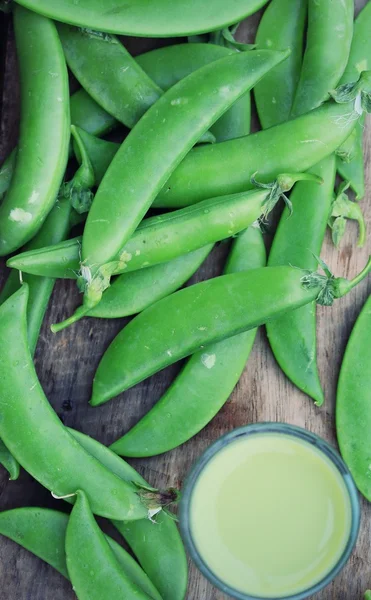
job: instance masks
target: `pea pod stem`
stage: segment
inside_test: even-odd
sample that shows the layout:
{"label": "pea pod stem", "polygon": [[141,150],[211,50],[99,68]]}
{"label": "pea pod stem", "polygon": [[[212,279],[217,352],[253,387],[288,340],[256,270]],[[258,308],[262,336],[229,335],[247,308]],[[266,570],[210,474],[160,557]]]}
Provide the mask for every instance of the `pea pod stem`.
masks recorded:
{"label": "pea pod stem", "polygon": [[334,245],[338,247],[345,232],[347,219],[351,219],[357,221],[359,229],[358,241],[357,243],[358,247],[363,247],[366,240],[366,225],[363,213],[358,203],[350,201],[345,191],[349,188],[349,183],[345,182],[340,186],[332,206],[329,221],[329,225],[332,231],[332,237]]}

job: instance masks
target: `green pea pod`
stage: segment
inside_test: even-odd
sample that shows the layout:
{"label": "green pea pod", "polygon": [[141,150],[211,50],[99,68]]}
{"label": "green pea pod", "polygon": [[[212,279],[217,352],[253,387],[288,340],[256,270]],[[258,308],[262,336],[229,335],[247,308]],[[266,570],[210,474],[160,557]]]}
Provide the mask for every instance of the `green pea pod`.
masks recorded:
{"label": "green pea pod", "polygon": [[[268,70],[283,60],[288,54],[261,50],[228,56],[204,67],[193,73],[168,90],[145,114],[123,143],[111,164],[97,192],[84,229],[82,249],[82,261],[86,270],[81,284],[84,288],[84,304],[65,325],[70,324],[84,315],[100,301],[103,291],[108,287],[113,265],[111,263],[115,254],[129,238],[141,220],[169,175],[197,140],[230,105],[253,86]],[[125,190],[124,201],[116,202],[122,191],[123,181]],[[158,152],[159,143],[168,151]]]}
{"label": "green pea pod", "polygon": [[[160,593],[163,600],[181,600],[185,597],[187,586],[187,560],[183,544],[176,525],[173,518],[162,511],[155,516],[155,523],[147,519],[143,519],[135,521],[114,521],[114,524],[123,536],[133,551],[145,571]],[[82,446],[103,465],[123,480],[145,486],[149,485],[131,466],[99,442],[75,430],[69,429],[69,431]]]}
{"label": "green pea pod", "polygon": [[291,116],[296,117],[318,107],[321,103],[329,98],[329,92],[337,86],[344,72],[348,61],[353,34],[354,0],[344,0],[335,3],[331,0],[308,0],[308,24],[307,43],[301,73],[292,108]]}
{"label": "green pea pod", "polygon": [[67,527],[65,544],[67,569],[75,592],[79,600],[110,600],[121,597],[130,600],[146,600],[150,597],[142,591],[122,570],[104,535],[95,520],[84,491],[76,491],[77,498],[71,513]]}
{"label": "green pea pod", "polygon": [[[268,265],[274,267],[281,265],[294,265],[303,269],[315,270],[317,263],[316,256],[320,253],[332,204],[335,179],[335,156],[331,155],[310,170],[323,178],[324,184],[319,186],[309,182],[299,182],[295,187],[290,197],[293,207],[292,215],[285,209],[280,220],[269,256]],[[269,341],[276,359],[283,371],[294,384],[314,399],[317,405],[323,405],[324,398],[317,367],[316,356],[316,306],[313,302],[268,323],[266,327]]]}
{"label": "green pea pod", "polygon": [[228,25],[238,22],[257,11],[268,0],[236,0],[232,3],[227,3],[223,0],[211,0],[206,4],[201,4],[196,0],[191,0],[184,4],[175,3],[170,0],[159,0],[155,3],[139,0],[106,0],[103,6],[100,0],[79,0],[78,4],[73,0],[17,0],[18,3],[53,19],[74,25],[96,29],[108,32],[132,36],[155,37],[180,37],[220,29]]}
{"label": "green pea pod", "polygon": [[183,256],[179,257],[167,262],[119,276],[105,292],[100,303],[89,312],[87,316],[102,318],[118,318],[137,314],[155,302],[180,288],[198,269],[211,251],[212,246],[210,244]]}
{"label": "green pea pod", "polygon": [[[209,199],[192,206],[158,216],[143,220],[132,237],[115,257],[114,274],[126,273],[165,262],[188,253],[207,244],[227,238],[241,231],[252,224],[261,216],[269,213],[281,196],[285,198],[284,192],[289,190],[295,180],[308,178],[307,174],[297,174],[293,176],[283,174],[272,184],[257,184],[258,188],[247,192]],[[80,237],[54,246],[20,254],[8,260],[7,266],[37,275],[52,276],[62,278],[73,278],[79,276],[80,244]],[[81,264],[81,274],[85,273],[85,266]],[[59,328],[54,326],[54,330]]]}
{"label": "green pea pod", "polygon": [[371,590],[367,590],[365,593],[364,598],[364,600],[371,600]]}
{"label": "green pea pod", "polygon": [[289,47],[291,51],[289,58],[283,63],[270,71],[267,75],[254,89],[255,100],[261,125],[264,129],[281,123],[289,119],[293,101],[301,71],[304,40],[304,30],[306,22],[308,0],[273,0],[265,11],[258,28],[256,38],[256,44],[258,48],[280,49]]}
{"label": "green pea pod", "polygon": [[15,5],[14,14],[15,35],[20,68],[21,90],[21,119],[20,136],[15,169],[8,192],[0,208],[0,254],[4,255],[16,250],[32,238],[40,228],[52,207],[64,174],[67,161],[70,130],[68,83],[67,70],[61,45],[53,22],[21,7]]}
{"label": "green pea pod", "polygon": [[[157,49],[138,56],[136,60],[142,68],[163,90],[167,90],[192,72],[215,60],[234,53],[234,50],[214,44],[192,43],[194,44],[178,44]],[[228,109],[216,122],[210,129],[218,142],[250,134],[251,109],[250,104],[250,95],[248,91]],[[287,47],[286,43],[283,48]]]}
{"label": "green pea pod", "polygon": [[226,275],[194,285],[177,292],[154,304],[132,320],[115,338],[101,360],[94,379],[91,404],[95,406],[103,403],[165,367],[201,349],[213,343],[254,328],[286,313],[314,301],[329,306],[334,300],[346,294],[371,271],[371,257],[365,268],[353,281],[334,277],[324,265],[326,275],[305,271],[295,267],[284,266],[255,269],[247,272]]}
{"label": "green pea pod", "polygon": [[10,480],[14,480],[18,479],[20,471],[20,467],[18,462],[9,451],[2,440],[0,438],[0,462],[3,466],[8,472],[10,477]]}
{"label": "green pea pod", "polygon": [[[371,6],[368,2],[355,20],[354,29],[354,33],[348,63],[340,83],[348,83],[354,81],[362,71],[367,70],[371,64],[371,39],[369,34],[371,25]],[[344,180],[349,182],[356,195],[356,199],[360,200],[364,197],[365,191],[364,161],[363,158],[363,141],[364,119],[361,119],[356,128],[356,140],[354,144],[354,149],[355,155],[351,161],[347,162],[338,157],[337,164],[337,169],[339,173]]]}
{"label": "green pea pod", "polygon": [[23,468],[44,486],[59,496],[65,496],[80,488],[84,489],[88,495],[94,511],[98,514],[109,518],[128,519],[138,519],[147,517],[146,498],[134,486],[122,481],[106,469],[80,446],[62,424],[47,400],[39,383],[28,346],[26,317],[27,313],[28,287],[26,284],[0,307],[0,365],[2,376],[0,383],[0,436],[10,451]]}
{"label": "green pea pod", "polygon": [[110,114],[131,129],[151,105],[155,103],[162,94],[162,90],[147,76],[139,65],[115,36],[62,24],[58,24],[58,31],[66,58],[69,67],[82,86],[87,90],[90,96]]}
{"label": "green pea pod", "polygon": [[[5,536],[17,543],[53,567],[65,577],[69,578],[67,569],[65,551],[65,539],[69,516],[61,512],[44,508],[27,507],[4,511],[0,513],[0,534]],[[142,569],[129,553],[110,537],[105,536],[110,548],[124,573],[153,600],[161,600],[161,596]]]}
{"label": "green pea pod", "polygon": [[[209,146],[198,147],[190,151],[186,157],[170,177],[152,205],[157,207],[176,208],[196,203],[201,200],[219,195],[238,192],[251,188],[251,178],[255,172],[261,181],[271,181],[281,172],[294,172],[307,170],[336,150],[339,146],[351,133],[359,117],[357,101],[338,104],[331,100],[318,108],[300,117],[251,135]],[[369,87],[369,71],[362,75],[361,85],[366,94]]]}
{"label": "green pea pod", "polygon": [[342,364],[339,377],[336,402],[336,424],[337,438],[342,456],[352,475],[359,490],[367,500],[371,502],[370,456],[371,452],[370,430],[371,424],[370,396],[371,376],[371,356],[369,350],[369,343],[371,323],[371,297],[368,298],[356,322],[348,342]]}
{"label": "green pea pod", "polygon": [[[229,397],[240,377],[253,346],[257,330],[255,329],[207,347],[205,351],[199,351],[190,358],[176,379],[158,403],[127,433],[110,446],[113,451],[124,456],[151,456],[165,452],[178,446],[197,434],[217,413]],[[237,272],[264,266],[266,258],[264,243],[259,228],[251,227],[235,239],[226,265],[225,273]]]}

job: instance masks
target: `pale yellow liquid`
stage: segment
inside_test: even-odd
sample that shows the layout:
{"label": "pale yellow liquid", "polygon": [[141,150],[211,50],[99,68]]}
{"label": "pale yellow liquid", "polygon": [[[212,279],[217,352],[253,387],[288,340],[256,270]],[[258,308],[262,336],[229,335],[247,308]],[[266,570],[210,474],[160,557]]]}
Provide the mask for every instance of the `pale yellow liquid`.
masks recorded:
{"label": "pale yellow liquid", "polygon": [[237,591],[262,598],[285,597],[306,590],[320,581],[331,571],[343,553],[349,537],[351,525],[351,505],[347,489],[340,474],[330,459],[310,444],[291,435],[272,433],[262,433],[240,438],[230,443],[211,459],[199,476],[192,494],[190,506],[190,522],[192,538],[201,557],[217,578]]}

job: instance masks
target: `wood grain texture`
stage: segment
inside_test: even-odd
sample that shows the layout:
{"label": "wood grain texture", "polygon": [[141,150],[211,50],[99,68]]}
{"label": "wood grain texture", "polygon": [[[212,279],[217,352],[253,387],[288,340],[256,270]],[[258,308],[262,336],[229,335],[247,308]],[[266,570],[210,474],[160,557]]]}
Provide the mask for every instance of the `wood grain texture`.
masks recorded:
{"label": "wood grain texture", "polygon": [[[268,345],[264,331],[260,331],[253,352],[240,381],[230,399],[214,420],[196,437],[181,447],[159,457],[130,461],[153,486],[180,485],[195,460],[205,448],[222,434],[244,424],[259,421],[281,421],[305,427],[322,436],[335,446],[334,411],[336,383],[346,342],[358,314],[371,289],[370,277],[348,296],[338,302],[331,308],[318,308],[319,366],[327,403],[321,408],[316,408],[311,401],[288,381],[277,366]],[[66,425],[76,428],[108,445],[130,428],[161,396],[179,369],[177,364],[130,390],[116,399],[99,408],[88,407],[88,402],[93,374],[102,354],[125,321],[85,320],[57,335],[50,333],[49,325],[71,314],[79,299],[74,284],[70,282],[57,283],[42,331],[36,355],[36,366],[45,392],[56,411]],[[71,600],[75,597],[69,583],[51,568],[10,541],[0,538],[0,597],[8,600]],[[362,527],[357,546],[347,566],[331,585],[311,600],[361,600],[366,589],[371,587],[371,505],[362,501]],[[9,151],[16,141],[18,114],[18,88],[13,37],[9,26],[6,49],[5,85],[2,100],[3,109],[0,130],[0,161]],[[21,506],[36,505],[65,509],[64,504],[53,500],[50,494],[23,471],[19,481],[9,482],[2,469],[0,475],[0,510]],[[352,277],[362,268],[371,249],[371,234],[364,250],[356,249],[356,228],[350,225],[339,251],[334,250],[328,234],[322,255],[336,275]],[[191,566],[187,600],[226,600],[225,596],[216,590]],[[228,248],[228,244],[221,244],[199,271],[194,281],[220,274]],[[369,233],[371,229],[371,206],[368,199],[371,193],[371,126],[367,124],[365,140],[367,191],[363,204]],[[256,14],[242,25],[239,37],[252,41],[258,18]],[[143,41],[131,40],[130,50],[137,54]],[[357,11],[366,4],[366,0],[357,0]],[[148,48],[153,41],[146,41]]]}

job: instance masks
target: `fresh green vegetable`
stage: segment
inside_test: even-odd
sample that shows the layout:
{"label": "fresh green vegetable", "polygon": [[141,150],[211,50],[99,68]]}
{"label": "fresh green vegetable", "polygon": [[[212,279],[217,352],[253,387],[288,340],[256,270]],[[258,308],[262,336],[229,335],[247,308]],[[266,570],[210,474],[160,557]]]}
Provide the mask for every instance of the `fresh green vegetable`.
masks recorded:
{"label": "fresh green vegetable", "polygon": [[[163,511],[155,515],[155,523],[148,519],[144,519],[133,521],[115,521],[114,524],[128,543],[145,571],[160,593],[163,600],[184,600],[187,587],[187,560],[183,544],[174,519]],[[93,439],[74,430],[70,429],[69,431],[88,453],[96,458],[99,462],[116,475],[125,481],[134,483],[140,486],[148,487],[147,482],[127,463],[103,445]]]}
{"label": "fresh green vegetable", "polygon": [[109,32],[134,36],[165,37],[177,37],[221,29],[227,25],[235,23],[252,14],[265,4],[267,0],[236,0],[232,3],[227,3],[223,0],[210,0],[206,3],[201,4],[196,0],[190,0],[185,4],[174,3],[170,0],[157,0],[156,4],[143,0],[106,0],[103,6],[100,0],[79,0],[78,4],[73,0],[17,0],[18,3],[53,19],[75,25]]}
{"label": "fresh green vegetable", "polygon": [[[356,80],[360,73],[365,70],[368,70],[371,65],[371,38],[369,34],[371,25],[371,4],[367,3],[356,19],[354,26],[354,33],[348,63],[341,81],[344,84]],[[340,158],[337,161],[337,168],[339,173],[345,181],[349,182],[356,195],[357,200],[363,199],[365,192],[364,161],[363,158],[363,140],[364,118],[361,118],[355,129],[356,133],[356,138],[354,142],[354,157],[349,162]]]}
{"label": "fresh green vegetable", "polygon": [[[151,456],[165,452],[185,442],[201,430],[215,415],[230,396],[241,375],[254,343],[256,333],[255,329],[207,347],[207,349],[195,353],[188,361],[177,378],[156,405],[127,433],[111,446],[112,450],[124,456]],[[233,273],[264,266],[266,257],[265,248],[259,227],[251,227],[237,237],[233,244],[225,269],[225,273]]]}
{"label": "fresh green vegetable", "polygon": [[308,0],[308,29],[306,46],[301,73],[291,112],[291,117],[296,117],[318,107],[321,103],[329,98],[329,92],[337,86],[344,72],[348,61],[353,34],[354,0],[343,0],[339,3],[332,0]]}
{"label": "fresh green vegetable", "polygon": [[304,30],[306,22],[308,0],[272,0],[266,9],[258,27],[256,38],[256,44],[258,48],[265,48],[278,50],[288,47],[292,51],[287,60],[270,71],[254,89],[255,99],[260,122],[263,129],[273,126],[288,120],[301,71],[304,40]]}
{"label": "fresh green vegetable", "polygon": [[336,299],[346,294],[371,271],[371,257],[364,270],[352,281],[334,277],[325,266],[325,276],[290,266],[269,267],[223,276],[197,284],[177,292],[154,304],[132,320],[115,338],[103,356],[94,378],[91,402],[93,406],[99,405],[167,366],[201,349],[213,343],[256,327],[315,300],[320,304],[329,305]]}
{"label": "fresh green vegetable", "polygon": [[148,510],[145,505],[145,495],[139,494],[134,486],[122,481],[110,472],[98,461],[90,456],[74,439],[62,424],[46,399],[37,377],[28,345],[26,316],[28,295],[28,286],[25,284],[0,307],[0,365],[2,376],[0,383],[0,436],[16,460],[39,482],[59,496],[65,496],[80,488],[85,490],[96,513],[110,518],[129,519],[145,518]]}
{"label": "fresh green vegetable", "polygon": [[[65,551],[65,539],[69,516],[61,512],[44,508],[27,507],[4,511],[0,513],[0,534],[9,538],[28,550],[53,567],[65,577],[69,578],[67,570]],[[147,576],[130,554],[109,536],[105,536],[110,548],[124,573],[153,600],[161,600],[161,597]]]}
{"label": "fresh green vegetable", "polygon": [[15,34],[20,68],[21,90],[21,115],[20,136],[15,169],[6,197],[0,207],[0,254],[4,255],[18,249],[36,234],[53,206],[63,177],[67,161],[70,131],[69,99],[67,70],[61,45],[53,22],[19,6],[15,6],[14,13]]}
{"label": "fresh green vegetable", "polygon": [[[242,191],[251,187],[251,178],[256,172],[258,180],[271,181],[281,172],[305,171],[336,150],[353,130],[361,112],[369,110],[367,99],[370,88],[370,73],[365,71],[358,83],[350,87],[347,97],[348,102],[335,103],[331,100],[307,114],[292,120],[252,135],[210,146],[199,147],[192,150],[170,177],[153,204],[158,207],[175,208],[195,203],[206,198]],[[359,107],[363,96],[362,108]]]}
{"label": "fresh green vegetable", "polygon": [[85,226],[82,247],[82,261],[85,270],[83,306],[77,310],[72,320],[58,326],[58,330],[87,314],[100,300],[114,270],[113,260],[115,255],[133,233],[171,172],[200,137],[234,101],[247,91],[271,68],[283,60],[288,54],[263,50],[249,53],[233,54],[206,66],[193,73],[168,90],[145,114],[128,136],[113,160],[97,192]]}
{"label": "fresh green vegetable", "polygon": [[[316,185],[311,182],[299,182],[290,197],[292,204],[292,216],[286,208],[280,220],[269,256],[268,265],[274,267],[281,265],[293,265],[302,269],[315,270],[317,263],[317,257],[320,253],[332,204],[335,179],[335,155],[329,155],[310,171],[323,178],[323,186]],[[324,398],[317,367],[316,356],[316,305],[314,301],[266,324],[268,339],[276,359],[283,371],[294,384],[314,399],[317,405],[323,405]]]}
{"label": "fresh green vegetable", "polygon": [[67,569],[74,590],[79,600],[111,600],[115,598],[124,598],[128,600],[146,600],[151,597],[140,589],[122,569],[115,556],[107,540],[95,520],[85,493],[79,490],[76,494],[77,498],[71,513],[67,526],[65,544]]}
{"label": "fresh green vegetable", "polygon": [[371,441],[369,433],[371,425],[371,397],[370,392],[371,386],[371,356],[370,349],[371,307],[371,296],[364,306],[356,322],[347,345],[341,368],[338,385],[336,404],[336,427],[338,441],[341,453],[351,473],[358,488],[365,498],[371,501],[371,488],[370,467]]}
{"label": "fresh green vegetable", "polygon": [[[188,253],[196,249],[234,235],[252,224],[261,216],[267,215],[277,202],[281,196],[288,202],[284,194],[298,179],[308,179],[308,175],[299,173],[294,175],[283,174],[278,177],[276,181],[270,184],[261,184],[255,182],[258,187],[250,191],[209,199],[189,207],[143,220],[132,237],[114,258],[113,274],[126,273],[158,264]],[[8,260],[8,266],[37,275],[50,276],[62,278],[73,278],[79,276],[80,237],[56,245],[20,254]],[[80,276],[85,274],[85,265],[82,263]],[[321,181],[309,174],[309,180]]]}

